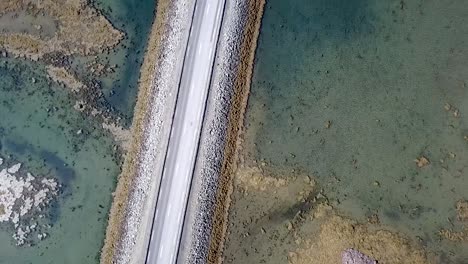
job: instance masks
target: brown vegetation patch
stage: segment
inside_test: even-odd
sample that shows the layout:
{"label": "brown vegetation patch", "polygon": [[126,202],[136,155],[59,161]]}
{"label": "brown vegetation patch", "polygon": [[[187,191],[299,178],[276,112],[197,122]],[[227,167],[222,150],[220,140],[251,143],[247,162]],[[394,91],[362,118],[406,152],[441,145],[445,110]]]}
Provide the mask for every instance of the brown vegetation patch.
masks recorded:
{"label": "brown vegetation patch", "polygon": [[260,167],[245,168],[241,166],[235,174],[234,198],[229,216],[230,222],[227,234],[226,242],[228,246],[224,257],[228,263],[284,263],[286,258],[290,264],[336,264],[341,263],[342,252],[347,249],[353,248],[375,259],[380,263],[403,264],[412,264],[433,263],[426,256],[425,250],[414,241],[381,225],[378,218],[368,222],[362,223],[341,215],[330,205],[328,199],[312,177],[296,172],[286,172],[270,175],[267,171],[279,171]]}
{"label": "brown vegetation patch", "polygon": [[[454,242],[464,242],[468,241],[468,226],[464,225],[461,231],[456,231],[452,229],[442,229],[439,231],[439,235],[443,238]],[[457,219],[459,221],[464,222],[468,221],[468,201],[466,200],[461,200],[456,203]]]}
{"label": "brown vegetation patch", "polygon": [[468,221],[468,201],[464,200],[459,200],[456,205],[457,215],[457,219],[460,221]]}
{"label": "brown vegetation patch", "polygon": [[426,157],[422,156],[418,158],[415,161],[418,168],[422,168],[428,165],[429,165],[430,162],[429,161]]}
{"label": "brown vegetation patch", "polygon": [[87,1],[79,0],[69,0],[65,1],[49,0],[38,1],[26,0],[11,0],[0,2],[0,15],[10,12],[22,12],[26,11],[28,15],[35,17],[38,16],[49,16],[58,24],[58,28],[52,38],[48,39],[42,39],[38,36],[29,34],[19,33],[4,33],[0,34],[0,46],[16,56],[25,57],[35,60],[39,59],[48,53],[55,52],[59,52],[66,55],[73,54],[88,55],[98,53],[108,48],[115,47],[123,37],[123,34],[114,28],[108,20],[96,10],[87,4]]}
{"label": "brown vegetation patch", "polygon": [[262,191],[271,190],[271,188],[277,188],[285,186],[289,182],[283,178],[279,178],[266,175],[260,168],[254,167],[242,167],[238,169],[236,174],[235,181],[236,186],[238,186],[247,190],[252,189]]}
{"label": "brown vegetation patch", "polygon": [[468,228],[466,227],[465,227],[460,231],[455,231],[452,229],[442,229],[439,231],[439,235],[443,238],[454,242],[461,242],[468,241]]}
{"label": "brown vegetation patch", "polygon": [[335,214],[331,208],[322,208],[316,211],[314,220],[322,221],[319,232],[316,238],[306,239],[301,248],[294,252],[290,252],[289,257],[289,264],[312,264],[341,263],[341,252],[349,248],[353,248],[375,259],[382,264],[425,264],[430,263],[426,257],[424,250],[410,240],[397,233],[382,229],[377,229],[368,224],[362,224],[350,219]]}

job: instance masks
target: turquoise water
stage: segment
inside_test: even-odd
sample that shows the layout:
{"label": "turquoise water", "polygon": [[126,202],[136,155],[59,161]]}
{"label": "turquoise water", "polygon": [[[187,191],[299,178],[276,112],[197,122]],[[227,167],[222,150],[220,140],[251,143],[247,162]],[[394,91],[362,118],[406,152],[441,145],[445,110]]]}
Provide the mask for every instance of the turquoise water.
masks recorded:
{"label": "turquoise water", "polygon": [[[44,218],[36,220],[42,225],[51,225],[45,230],[49,236],[41,241],[35,239],[32,246],[16,247],[11,236],[14,232],[13,226],[9,224],[0,224],[0,263],[98,263],[100,251],[103,243],[109,210],[122,159],[115,149],[115,144],[109,134],[102,130],[100,121],[84,115],[73,109],[75,101],[66,89],[48,80],[46,76],[45,64],[18,59],[2,58],[0,64],[0,156],[9,164],[21,162],[24,169],[35,175],[55,178],[62,186],[61,192],[48,209],[44,211]],[[118,66],[114,73],[96,79],[101,82],[104,95],[102,102],[105,107],[112,110],[113,115],[122,117],[124,125],[130,124],[137,91],[137,81],[148,34],[152,23],[155,1],[151,0],[140,1],[120,0],[106,1],[97,1],[96,5],[115,26],[127,34],[127,38],[112,52],[97,56],[103,60]],[[84,80],[92,77],[85,71],[84,64],[91,58],[71,58],[72,66]]]}
{"label": "turquoise water", "polygon": [[[383,225],[407,235],[442,258],[444,263],[468,263],[467,243],[442,241],[436,233],[442,228],[461,230],[463,223],[456,220],[455,204],[459,199],[468,199],[468,172],[464,170],[468,163],[468,144],[464,137],[468,132],[468,6],[463,0],[421,1],[402,1],[340,0],[294,1],[268,0],[266,6],[256,56],[253,80],[247,111],[244,153],[247,164],[262,160],[273,168],[301,170],[315,177],[333,206],[354,218],[365,221],[366,217],[376,213]],[[414,160],[423,156],[429,160],[429,165],[419,168]],[[449,111],[444,108],[447,104],[451,106]]]}

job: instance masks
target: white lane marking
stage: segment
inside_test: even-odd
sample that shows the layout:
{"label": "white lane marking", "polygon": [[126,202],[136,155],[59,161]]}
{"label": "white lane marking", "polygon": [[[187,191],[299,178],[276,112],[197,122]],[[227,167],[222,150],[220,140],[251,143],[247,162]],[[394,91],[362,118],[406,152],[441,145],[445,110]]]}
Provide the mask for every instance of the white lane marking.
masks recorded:
{"label": "white lane marking", "polygon": [[160,253],[162,253],[164,249],[164,244],[161,244],[159,250],[158,255],[158,259],[162,259],[163,257],[164,256]]}

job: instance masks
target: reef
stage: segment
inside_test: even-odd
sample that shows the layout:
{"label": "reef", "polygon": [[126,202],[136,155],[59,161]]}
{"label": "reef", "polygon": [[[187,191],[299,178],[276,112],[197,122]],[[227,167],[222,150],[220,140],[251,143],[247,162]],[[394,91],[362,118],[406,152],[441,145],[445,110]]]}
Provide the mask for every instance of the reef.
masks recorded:
{"label": "reef", "polygon": [[[17,246],[34,243],[35,240],[41,240],[47,237],[46,229],[51,227],[42,220],[51,202],[58,194],[60,187],[57,181],[53,178],[38,176],[34,176],[22,168],[22,164],[18,163],[7,166],[2,158],[0,158],[0,175],[0,223],[8,223],[14,231],[12,237],[15,241]],[[34,238],[33,234],[37,235]]]}

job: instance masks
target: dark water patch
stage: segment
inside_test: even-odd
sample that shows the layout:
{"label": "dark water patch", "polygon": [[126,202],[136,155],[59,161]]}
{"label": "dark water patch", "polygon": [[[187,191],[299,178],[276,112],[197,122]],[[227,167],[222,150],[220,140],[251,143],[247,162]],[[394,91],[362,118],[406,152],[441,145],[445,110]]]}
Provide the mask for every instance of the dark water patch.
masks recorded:
{"label": "dark water patch", "polygon": [[126,125],[130,125],[133,110],[136,100],[136,96],[138,87],[139,71],[142,64],[149,34],[154,16],[156,1],[150,0],[138,1],[140,0],[122,0],[114,1],[103,0],[95,2],[95,6],[102,11],[105,16],[109,19],[114,26],[125,33],[125,37],[110,56],[105,55],[99,56],[104,61],[117,65],[115,72],[111,77],[113,79],[104,78],[102,83],[103,87],[105,99],[118,111],[123,115]]}
{"label": "dark water patch", "polygon": [[57,155],[56,154],[46,150],[41,150],[39,154],[42,159],[47,163],[49,167],[53,168],[53,169],[55,173],[54,174],[58,176],[59,179],[63,186],[70,186],[72,181],[75,179],[76,175],[74,169],[61,158]]}
{"label": "dark water patch", "polygon": [[384,216],[393,221],[399,221],[401,219],[400,214],[398,211],[384,211]]}
{"label": "dark water patch", "polygon": [[8,149],[8,152],[13,153],[17,155],[23,155],[27,153],[33,153],[35,152],[35,148],[31,145],[27,143],[22,143],[13,141],[9,139],[5,139],[5,146],[7,151]]}
{"label": "dark water patch", "polygon": [[[347,41],[374,33],[374,27],[375,15],[370,7],[373,1],[365,0],[347,1],[343,0],[297,1],[293,2],[275,0],[266,2],[266,10],[262,23],[267,26],[262,26],[256,57],[269,62],[268,64],[263,64],[255,71],[254,75],[268,75],[282,70],[293,71],[300,70],[302,65],[313,59],[318,62],[326,60],[328,47],[337,48]],[[268,92],[273,96],[284,96],[286,91],[294,93],[294,91],[302,88],[298,86],[291,86],[286,89],[279,83],[274,80],[280,76],[274,77],[261,84],[268,86]],[[318,68],[304,74],[323,76],[330,73],[331,68]],[[322,91],[311,86],[310,92],[318,93]],[[292,45],[298,50],[291,52]],[[281,75],[281,79],[289,76]],[[268,52],[274,48],[275,52]],[[262,78],[254,78],[255,81]],[[304,100],[303,105],[308,103]],[[251,91],[255,93],[256,89]]]}
{"label": "dark water patch", "polygon": [[[11,74],[12,70],[6,67],[0,67],[0,76],[2,76],[2,83],[5,85],[0,85],[0,89],[1,89],[6,92],[12,92],[20,90],[22,86],[24,83],[20,75],[15,74]],[[21,69],[16,69],[17,72]]]}
{"label": "dark water patch", "polygon": [[59,221],[61,213],[61,207],[58,199],[54,199],[49,203],[48,208],[47,218],[46,218],[50,223],[51,225],[55,225]]}
{"label": "dark water patch", "polygon": [[39,158],[42,162],[44,167],[48,169],[50,174],[57,178],[62,187],[61,188],[62,199],[71,195],[71,186],[73,181],[76,177],[76,173],[73,167],[55,153],[43,149],[39,150],[31,144],[27,143],[18,142],[11,140],[7,138],[5,141],[5,148],[6,152],[15,156],[27,156],[29,160],[35,159]]}
{"label": "dark water patch", "polygon": [[319,193],[320,192],[315,191],[314,192],[310,192],[305,198],[300,201],[296,202],[295,204],[288,208],[284,211],[280,213],[279,212],[275,212],[270,216],[272,217],[275,215],[281,215],[283,219],[294,219],[298,214],[303,215],[308,215],[308,213],[318,204],[322,204],[320,203],[326,202],[326,198],[322,198],[318,199],[316,198]]}

